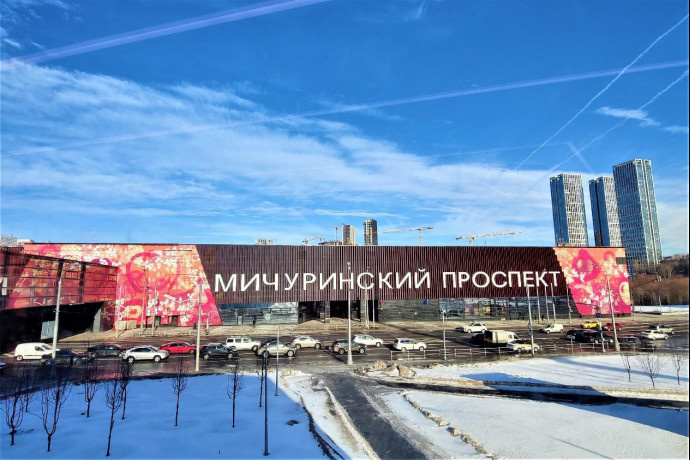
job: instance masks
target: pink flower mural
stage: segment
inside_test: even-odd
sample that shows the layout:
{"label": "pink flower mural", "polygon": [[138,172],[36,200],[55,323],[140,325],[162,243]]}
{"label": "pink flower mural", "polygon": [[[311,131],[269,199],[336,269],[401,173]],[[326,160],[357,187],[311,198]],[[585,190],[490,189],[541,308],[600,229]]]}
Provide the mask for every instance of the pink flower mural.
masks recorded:
{"label": "pink flower mural", "polygon": [[115,305],[106,305],[104,322],[110,326],[116,321],[135,321],[140,325],[144,320],[148,324],[153,324],[155,318],[159,318],[161,324],[176,323],[181,326],[192,326],[197,322],[198,314],[197,306],[201,303],[202,322],[211,325],[221,325],[220,317],[197,251],[195,245],[87,244],[26,244],[25,252],[36,254],[118,266],[117,300]]}
{"label": "pink flower mural", "polygon": [[[558,260],[579,313],[585,315],[594,315],[598,310],[602,315],[611,314],[611,308],[617,314],[631,314],[631,306],[627,266],[617,263],[617,258],[621,259],[625,257],[625,252],[623,248],[591,248],[554,248]],[[607,281],[610,287],[610,297]]]}

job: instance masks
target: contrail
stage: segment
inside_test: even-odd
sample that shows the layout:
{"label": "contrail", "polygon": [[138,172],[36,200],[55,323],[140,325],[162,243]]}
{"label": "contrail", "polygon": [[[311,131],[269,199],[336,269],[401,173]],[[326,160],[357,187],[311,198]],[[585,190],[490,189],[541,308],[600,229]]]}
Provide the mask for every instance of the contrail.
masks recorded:
{"label": "contrail", "polygon": [[326,2],[332,0],[292,0],[283,2],[270,1],[247,9],[233,9],[185,20],[173,22],[121,34],[110,36],[24,56],[10,59],[0,62],[0,70],[10,69],[22,63],[27,64],[34,64],[118,46],[142,41],[163,36],[209,27],[214,25],[237,21],[249,18],[256,17]]}
{"label": "contrail", "polygon": [[526,157],[514,168],[514,171],[518,169],[544,146],[552,140],[574,121],[603,94],[626,72],[653,47],[681,24],[688,19],[688,14],[665,32],[658,37],[644,50],[639,54],[626,66],[601,90],[592,98],[572,117],[559,129]]}
{"label": "contrail", "polygon": [[[573,153],[550,168],[545,174],[531,184],[533,186],[541,182],[555,171],[574,157],[578,155],[581,161],[584,161],[584,157],[582,156],[582,152],[598,141],[602,139],[612,131],[620,127],[626,122],[632,118],[630,117],[626,117],[599,135],[589,141],[579,149],[570,143],[568,143],[570,148]],[[643,110],[681,81],[689,75],[689,71],[685,70],[682,74],[642,105],[635,110]],[[585,161],[584,163],[592,173],[593,171]],[[531,190],[532,186],[528,189]]]}
{"label": "contrail", "polygon": [[[38,147],[8,152],[1,157],[4,157],[83,147],[170,135],[190,133],[207,130],[293,120],[344,113],[356,112],[365,110],[460,97],[526,88],[543,86],[604,77],[621,74],[621,69],[614,69],[578,74],[561,76],[489,86],[403,98],[363,104],[341,106],[336,108],[322,109],[299,113],[261,117],[257,119],[217,124],[200,125],[180,130],[165,130],[88,140],[55,146]],[[680,60],[627,68],[626,74],[636,73],[688,66],[689,60]],[[543,142],[538,148],[544,147],[548,142]]]}

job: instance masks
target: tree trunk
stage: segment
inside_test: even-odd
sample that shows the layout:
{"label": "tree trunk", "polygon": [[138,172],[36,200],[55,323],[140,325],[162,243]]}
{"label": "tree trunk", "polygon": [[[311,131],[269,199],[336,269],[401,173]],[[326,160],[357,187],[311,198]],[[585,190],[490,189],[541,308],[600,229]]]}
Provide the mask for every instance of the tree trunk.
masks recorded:
{"label": "tree trunk", "polygon": [[234,429],[235,425],[235,401],[236,395],[233,395],[232,413],[232,426]]}
{"label": "tree trunk", "polygon": [[179,404],[179,400],[180,396],[178,392],[177,398],[176,409],[175,422],[175,426],[178,426],[178,422]]}
{"label": "tree trunk", "polygon": [[48,441],[47,448],[47,452],[50,452],[51,450],[51,445],[52,435],[50,434],[48,434]]}
{"label": "tree trunk", "polygon": [[13,446],[15,442],[15,434],[17,430],[13,428],[11,432],[10,431],[11,439],[11,446]]}
{"label": "tree trunk", "polygon": [[121,419],[123,420],[125,419],[125,415],[127,398],[127,389],[125,388],[123,392],[123,406],[122,415]]}
{"label": "tree trunk", "polygon": [[111,417],[109,431],[107,448],[106,457],[110,456],[111,437],[114,424],[114,412],[111,412]]}
{"label": "tree trunk", "polygon": [[87,401],[87,411],[86,415],[88,419],[90,416],[90,407],[91,401]]}

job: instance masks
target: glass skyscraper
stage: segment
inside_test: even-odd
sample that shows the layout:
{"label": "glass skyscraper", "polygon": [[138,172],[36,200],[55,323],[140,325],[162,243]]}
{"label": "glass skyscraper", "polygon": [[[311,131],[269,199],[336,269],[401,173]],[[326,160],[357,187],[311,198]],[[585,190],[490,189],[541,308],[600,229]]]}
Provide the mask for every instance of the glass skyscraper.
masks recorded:
{"label": "glass skyscraper", "polygon": [[589,181],[589,186],[593,224],[594,234],[595,246],[612,247],[622,247],[617,202],[614,178],[609,176],[604,176]]}
{"label": "glass skyscraper", "polygon": [[613,167],[622,243],[626,250],[626,255],[629,261],[636,262],[646,265],[656,265],[662,260],[662,250],[658,224],[657,211],[651,164],[651,160],[635,159]]}
{"label": "glass skyscraper", "polygon": [[581,175],[575,174],[561,174],[550,179],[551,193],[555,240],[557,246],[589,246],[586,220],[583,187]]}

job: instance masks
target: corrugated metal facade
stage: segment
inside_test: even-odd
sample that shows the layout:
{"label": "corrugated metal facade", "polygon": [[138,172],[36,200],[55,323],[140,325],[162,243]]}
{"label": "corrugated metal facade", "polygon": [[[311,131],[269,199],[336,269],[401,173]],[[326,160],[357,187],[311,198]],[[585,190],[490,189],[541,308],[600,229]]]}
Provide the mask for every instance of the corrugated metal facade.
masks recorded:
{"label": "corrugated metal facade", "polygon": [[[346,300],[348,289],[342,288],[339,282],[340,276],[348,277],[348,261],[355,279],[364,272],[374,274],[362,278],[364,285],[373,283],[375,287],[367,290],[366,298],[384,300],[456,298],[465,297],[503,297],[526,296],[526,289],[513,278],[514,286],[498,288],[490,284],[484,288],[480,288],[467,281],[462,287],[453,287],[451,278],[443,272],[486,273],[490,275],[497,272],[558,272],[548,278],[555,295],[566,295],[566,284],[553,248],[543,247],[453,247],[329,246],[269,246],[197,245],[202,264],[217,303],[300,302]],[[225,284],[235,275],[236,288],[215,290],[216,275],[220,275]],[[326,289],[320,289],[320,276],[325,278],[334,273],[338,275],[335,290],[330,283]],[[351,293],[353,300],[364,298],[364,290],[355,283]],[[396,274],[401,277],[409,273],[410,278],[396,287]],[[414,282],[427,272],[430,285]],[[302,283],[306,274],[313,274],[317,277],[314,282]],[[379,282],[379,278],[390,274],[388,280],[393,288]],[[273,283],[277,275],[278,285],[264,283],[264,278]],[[261,282],[248,283],[258,274]],[[290,282],[296,274],[298,278],[290,290]],[[506,281],[507,277],[499,276],[500,281]],[[242,280],[246,282],[243,291]],[[447,285],[443,286],[444,277]]]}

